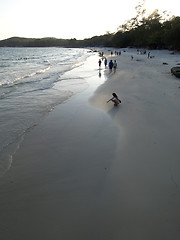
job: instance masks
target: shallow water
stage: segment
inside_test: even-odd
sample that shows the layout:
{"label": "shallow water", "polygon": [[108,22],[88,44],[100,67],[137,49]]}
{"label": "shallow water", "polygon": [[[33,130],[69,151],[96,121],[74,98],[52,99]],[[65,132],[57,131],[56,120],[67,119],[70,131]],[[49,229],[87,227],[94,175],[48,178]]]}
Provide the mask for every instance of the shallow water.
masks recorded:
{"label": "shallow water", "polygon": [[[8,147],[18,139],[29,129],[35,125],[50,111],[58,104],[66,100],[81,89],[86,83],[84,79],[74,76],[65,77],[65,74],[75,68],[81,66],[90,55],[87,51],[87,49],[75,49],[53,48],[0,48],[0,137],[0,173],[4,168],[4,153]],[[73,80],[75,87],[71,87]],[[58,88],[54,86],[58,84]]]}

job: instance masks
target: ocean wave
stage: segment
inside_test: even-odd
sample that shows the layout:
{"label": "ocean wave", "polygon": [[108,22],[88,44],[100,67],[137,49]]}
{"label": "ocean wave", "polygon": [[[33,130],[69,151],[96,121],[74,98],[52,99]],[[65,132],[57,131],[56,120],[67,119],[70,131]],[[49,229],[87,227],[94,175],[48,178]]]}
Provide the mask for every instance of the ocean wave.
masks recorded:
{"label": "ocean wave", "polygon": [[[37,75],[43,74],[49,70],[50,69],[49,65],[48,67],[38,70],[34,71],[35,72],[30,73],[20,76],[19,76],[15,78],[12,77],[14,76],[9,75],[11,76],[7,79],[0,80],[0,87],[3,86],[8,87],[12,87],[14,85],[22,84],[27,83],[34,82],[34,80],[27,81],[26,79],[32,78],[33,77]],[[26,81],[23,81],[24,80]]]}
{"label": "ocean wave", "polygon": [[50,67],[49,67],[42,69],[36,72],[36,74],[39,74],[44,73],[50,69]]}

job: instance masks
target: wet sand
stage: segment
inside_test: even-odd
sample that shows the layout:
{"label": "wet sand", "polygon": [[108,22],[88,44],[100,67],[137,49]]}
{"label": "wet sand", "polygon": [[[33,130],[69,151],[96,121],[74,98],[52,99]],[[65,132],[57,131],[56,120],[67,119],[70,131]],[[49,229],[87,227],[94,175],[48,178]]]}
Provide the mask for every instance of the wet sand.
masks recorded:
{"label": "wet sand", "polygon": [[[180,198],[180,179],[179,175],[180,163],[179,159],[180,151],[179,145],[180,139],[180,98],[179,81],[169,74],[169,65],[163,66],[157,58],[148,60],[143,56],[138,56],[131,62],[129,53],[125,53],[120,56],[112,56],[118,63],[118,72],[109,74],[108,68],[105,74],[109,78],[105,82],[97,69],[93,75],[87,73],[88,88],[57,107],[37,126],[28,132],[24,137],[19,149],[13,157],[13,164],[9,171],[1,178],[0,187],[0,213],[0,233],[3,240],[17,239],[36,240],[57,239],[68,240],[73,239],[100,240],[134,239],[145,240],[178,240],[180,236],[180,210],[179,206]],[[122,101],[121,106],[115,108],[111,102],[106,103],[112,92],[116,92]],[[99,83],[103,84],[96,90]],[[92,66],[89,62],[88,68]]]}

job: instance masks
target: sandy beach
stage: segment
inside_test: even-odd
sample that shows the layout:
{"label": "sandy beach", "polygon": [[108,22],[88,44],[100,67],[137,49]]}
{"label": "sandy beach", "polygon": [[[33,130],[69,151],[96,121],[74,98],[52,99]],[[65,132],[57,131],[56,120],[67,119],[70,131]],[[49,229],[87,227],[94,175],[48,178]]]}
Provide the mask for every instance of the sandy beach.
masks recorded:
{"label": "sandy beach", "polygon": [[[119,56],[111,56],[109,51],[103,50],[108,59],[117,60],[118,67],[116,73],[111,72],[102,65],[101,70],[98,69],[98,56],[88,59],[84,65],[74,70],[85,77],[87,84],[84,90],[84,83],[80,92],[55,108],[41,123],[28,131],[14,155],[11,168],[0,179],[0,235],[3,240],[91,240],[137,240],[180,240],[180,157],[180,80],[171,75],[170,69],[180,62],[180,54],[171,55],[169,51],[150,51],[154,58],[148,59],[146,55],[137,54],[136,49],[127,49]],[[111,97],[112,92],[116,92],[123,103],[119,107],[114,107],[112,102],[106,103]],[[61,87],[57,83],[56,88]]]}

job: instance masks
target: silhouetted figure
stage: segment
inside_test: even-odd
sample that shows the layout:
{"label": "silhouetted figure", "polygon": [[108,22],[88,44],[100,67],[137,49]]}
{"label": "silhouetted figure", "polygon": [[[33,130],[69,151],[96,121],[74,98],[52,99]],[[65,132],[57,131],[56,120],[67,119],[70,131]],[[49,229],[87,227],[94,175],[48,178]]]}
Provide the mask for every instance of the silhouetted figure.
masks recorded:
{"label": "silhouetted figure", "polygon": [[114,102],[114,106],[118,106],[121,102],[121,101],[118,97],[116,93],[112,93],[113,97],[106,102],[108,103],[110,101]]}
{"label": "silhouetted figure", "polygon": [[109,64],[109,68],[110,72],[112,72],[113,64],[112,60],[110,60]]}
{"label": "silhouetted figure", "polygon": [[107,65],[107,59],[105,57],[104,62],[106,68]]}

